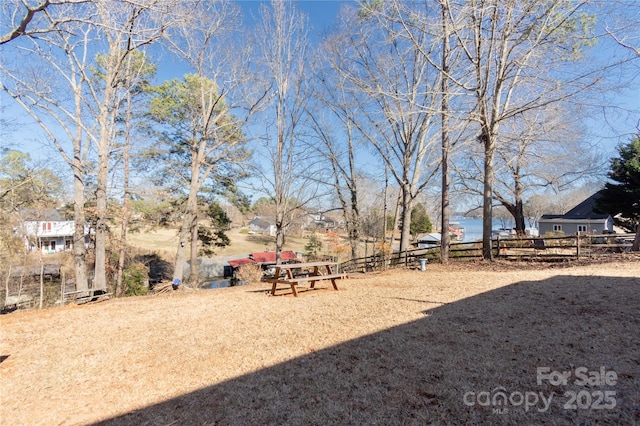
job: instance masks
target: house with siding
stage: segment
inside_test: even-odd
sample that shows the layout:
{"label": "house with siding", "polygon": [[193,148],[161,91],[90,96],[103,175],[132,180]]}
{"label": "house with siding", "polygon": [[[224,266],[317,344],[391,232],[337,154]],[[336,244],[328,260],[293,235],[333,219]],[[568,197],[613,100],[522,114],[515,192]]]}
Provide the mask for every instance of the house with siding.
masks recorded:
{"label": "house with siding", "polygon": [[597,198],[600,196],[599,191],[573,208],[563,215],[543,215],[539,220],[539,234],[543,235],[546,233],[562,233],[566,235],[570,235],[579,233],[584,234],[599,234],[614,233],[613,225],[614,226],[612,215],[608,214],[596,213],[594,210]]}
{"label": "house with siding", "polygon": [[250,222],[249,222],[248,226],[252,232],[259,234],[264,234],[272,236],[276,236],[276,227],[271,218],[257,216]]}
{"label": "house with siding", "polygon": [[[75,229],[75,221],[64,219],[60,212],[56,210],[49,210],[43,212],[29,211],[23,212],[24,220],[22,224],[22,228],[19,232],[24,240],[25,246],[30,251],[40,249],[43,254],[50,254],[65,251],[70,251],[73,246],[73,240]],[[89,232],[84,232],[87,237]]]}

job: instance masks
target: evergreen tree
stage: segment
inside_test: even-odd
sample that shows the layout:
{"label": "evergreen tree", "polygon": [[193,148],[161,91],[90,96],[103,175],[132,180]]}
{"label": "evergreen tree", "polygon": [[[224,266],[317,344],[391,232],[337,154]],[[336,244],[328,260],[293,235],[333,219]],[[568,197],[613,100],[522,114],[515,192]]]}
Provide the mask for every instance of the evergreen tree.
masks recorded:
{"label": "evergreen tree", "polygon": [[619,156],[611,159],[611,167],[608,176],[611,181],[606,183],[597,201],[596,208],[600,212],[612,214],[617,225],[631,232],[635,231],[636,235],[632,250],[636,251],[640,250],[640,198],[640,135],[636,135],[628,144],[619,146],[618,151]]}
{"label": "evergreen tree", "polygon": [[429,216],[423,204],[418,204],[413,207],[411,215],[410,231],[414,238],[419,234],[428,233],[432,231],[432,224],[430,220]]}
{"label": "evergreen tree", "polygon": [[210,221],[211,225],[210,227],[200,226],[198,229],[198,238],[202,244],[201,250],[204,255],[209,256],[214,255],[214,247],[227,247],[231,242],[226,233],[230,228],[231,221],[217,201],[212,201],[209,205],[207,212],[207,217]]}

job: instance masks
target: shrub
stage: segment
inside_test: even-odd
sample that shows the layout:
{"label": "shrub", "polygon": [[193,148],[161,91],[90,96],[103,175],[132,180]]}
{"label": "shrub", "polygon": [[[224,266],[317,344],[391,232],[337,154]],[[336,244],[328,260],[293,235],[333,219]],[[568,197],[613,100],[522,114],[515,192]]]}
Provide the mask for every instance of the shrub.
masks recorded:
{"label": "shrub", "polygon": [[316,259],[321,250],[323,245],[321,240],[319,236],[314,233],[307,237],[306,238],[310,241],[305,245],[304,250],[305,256],[312,260]]}
{"label": "shrub", "polygon": [[130,265],[123,270],[123,277],[122,282],[124,295],[131,296],[146,295],[149,291],[149,285],[148,272],[147,268],[143,263],[135,262]]}
{"label": "shrub", "polygon": [[258,265],[252,264],[248,264],[240,267],[236,275],[241,281],[245,281],[249,283],[253,283],[260,282],[262,278],[263,274],[262,268]]}

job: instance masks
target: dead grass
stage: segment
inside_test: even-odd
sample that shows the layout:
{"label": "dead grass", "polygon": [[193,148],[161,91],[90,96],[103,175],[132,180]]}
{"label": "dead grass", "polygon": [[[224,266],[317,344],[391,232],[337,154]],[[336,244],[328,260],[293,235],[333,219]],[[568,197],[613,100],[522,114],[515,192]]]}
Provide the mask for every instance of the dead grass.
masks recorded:
{"label": "dead grass", "polygon": [[240,281],[244,281],[248,283],[256,283],[260,282],[264,274],[264,272],[260,266],[255,264],[248,264],[240,267],[236,275]]}
{"label": "dead grass", "polygon": [[[130,245],[142,249],[158,253],[165,259],[174,259],[177,245],[178,231],[173,228],[159,228],[152,230],[148,230],[142,233],[130,233],[127,238]],[[227,234],[231,241],[230,246],[215,249],[216,256],[230,256],[245,255],[254,252],[272,251],[275,250],[275,237],[263,235],[242,233],[242,228],[234,228],[227,232]],[[288,236],[284,249],[302,252],[307,241],[303,237]]]}
{"label": "dead grass", "polygon": [[[237,424],[634,424],[640,422],[640,312],[640,261],[631,258],[623,262],[556,267],[473,264],[429,265],[427,272],[398,270],[339,281],[340,292],[324,289],[302,292],[299,297],[266,295],[267,285],[257,284],[213,290],[177,291],[166,295],[114,300],[93,305],[14,313],[0,317],[0,423],[17,425],[86,424]],[[553,370],[574,372],[580,366],[594,372],[602,367],[616,372],[618,379],[614,386],[578,386],[573,376],[565,386],[536,382],[536,368],[546,366]],[[511,396],[533,392],[554,398],[546,411],[540,402],[526,410],[522,405],[483,406],[470,396],[488,392],[493,396],[502,389]],[[565,409],[569,393],[584,391],[595,399],[600,391],[615,391],[615,409]]]}

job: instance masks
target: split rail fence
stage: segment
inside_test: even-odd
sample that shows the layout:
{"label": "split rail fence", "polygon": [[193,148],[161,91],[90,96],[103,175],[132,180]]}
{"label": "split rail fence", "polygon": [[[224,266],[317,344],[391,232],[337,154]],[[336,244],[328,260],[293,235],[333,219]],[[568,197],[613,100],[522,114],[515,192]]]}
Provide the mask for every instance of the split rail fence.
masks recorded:
{"label": "split rail fence", "polygon": [[[635,234],[605,234],[601,235],[581,234],[569,236],[506,238],[497,238],[492,241],[493,258],[526,261],[561,261],[571,259],[592,258],[608,254],[621,253],[630,251]],[[394,252],[390,256],[376,255],[354,259],[341,263],[339,271],[348,272],[365,272],[403,267],[414,268],[420,267],[421,259],[426,259],[426,264],[440,261],[440,246],[413,249],[402,252]],[[453,261],[460,260],[482,259],[482,242],[470,242],[468,243],[454,243],[450,245],[449,259]]]}

